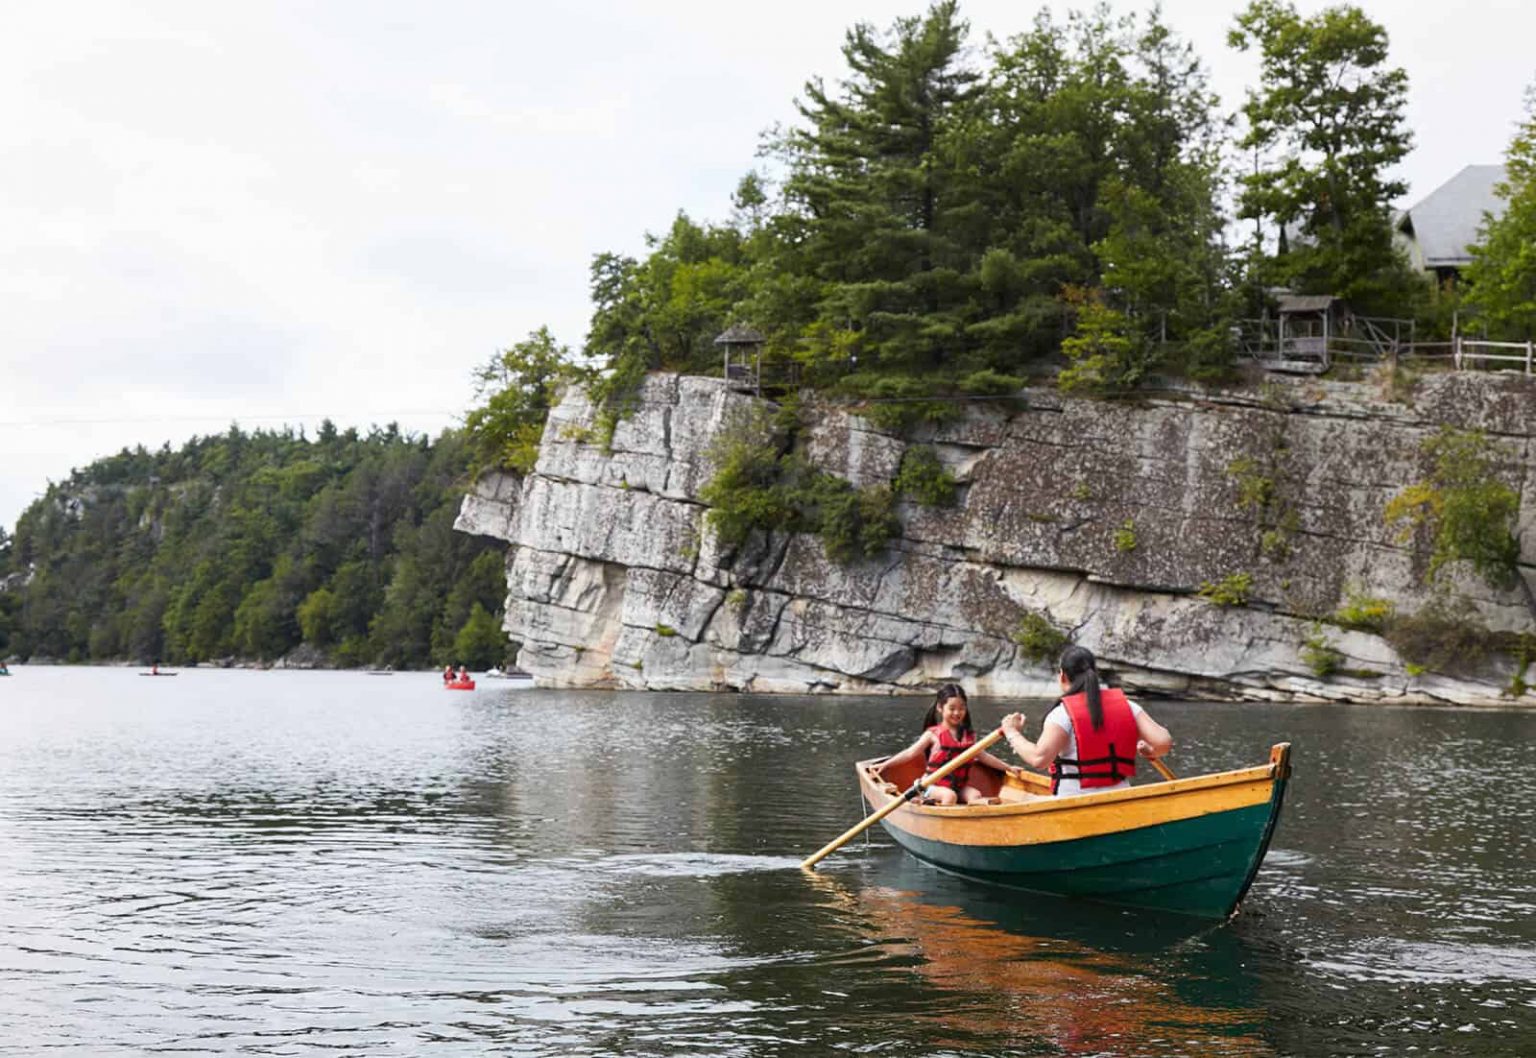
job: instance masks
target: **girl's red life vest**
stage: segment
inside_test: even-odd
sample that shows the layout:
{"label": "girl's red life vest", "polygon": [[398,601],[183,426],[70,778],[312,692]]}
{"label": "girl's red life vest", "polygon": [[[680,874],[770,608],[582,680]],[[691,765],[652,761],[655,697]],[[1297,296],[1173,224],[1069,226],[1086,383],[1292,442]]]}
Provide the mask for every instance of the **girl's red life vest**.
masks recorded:
{"label": "girl's red life vest", "polygon": [[[925,774],[930,774],[950,762],[975,743],[976,737],[974,731],[964,729],[958,739],[951,734],[947,726],[941,723],[928,729],[935,735],[935,742],[928,755]],[[951,788],[958,791],[965,785],[971,766],[968,762],[932,784]]]}
{"label": "girl's red life vest", "polygon": [[1077,779],[1084,790],[1112,786],[1133,776],[1136,766],[1136,749],[1139,737],[1135,717],[1128,700],[1119,688],[1103,687],[1100,692],[1103,725],[1095,731],[1089,712],[1086,692],[1063,697],[1061,701],[1071,719],[1077,754],[1075,758],[1058,757],[1051,766],[1053,795],[1062,779]]}

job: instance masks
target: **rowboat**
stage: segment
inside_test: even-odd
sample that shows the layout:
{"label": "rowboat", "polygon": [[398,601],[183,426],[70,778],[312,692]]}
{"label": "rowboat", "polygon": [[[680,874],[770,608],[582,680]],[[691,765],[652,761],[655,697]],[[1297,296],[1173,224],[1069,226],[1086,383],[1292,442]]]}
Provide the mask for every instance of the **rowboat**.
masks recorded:
{"label": "rowboat", "polygon": [[[1051,796],[1049,777],[1028,771],[1022,777],[1004,776],[979,762],[971,766],[970,782],[995,802],[942,808],[908,800],[879,820],[897,843],[917,857],[956,874],[1014,888],[1223,920],[1233,913],[1257,874],[1278,820],[1289,775],[1290,743],[1273,745],[1268,764],[1116,790],[1061,797]],[[863,798],[874,812],[890,808],[923,772],[922,760],[893,768],[885,780],[872,771],[887,758],[859,761],[855,766]]]}
{"label": "rowboat", "polygon": [[474,690],[476,686],[475,681],[471,678],[444,681],[444,688],[451,690]]}

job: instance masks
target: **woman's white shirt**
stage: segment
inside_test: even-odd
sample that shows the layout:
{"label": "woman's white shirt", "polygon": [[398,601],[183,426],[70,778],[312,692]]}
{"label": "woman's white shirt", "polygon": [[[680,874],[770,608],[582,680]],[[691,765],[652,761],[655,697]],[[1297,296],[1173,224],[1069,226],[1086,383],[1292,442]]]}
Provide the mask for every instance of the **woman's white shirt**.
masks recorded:
{"label": "woman's white shirt", "polygon": [[[1077,756],[1077,746],[1070,715],[1064,705],[1058,703],[1046,716],[1044,723],[1056,725],[1067,733],[1067,745],[1059,756],[1074,760]],[[1057,797],[1084,793],[1078,780],[1074,778],[1062,778],[1056,792]],[[1127,779],[1111,786],[1095,787],[1092,792],[1126,788],[1132,784]],[[1145,711],[1135,701],[1127,699],[1134,717],[1140,715]]]}

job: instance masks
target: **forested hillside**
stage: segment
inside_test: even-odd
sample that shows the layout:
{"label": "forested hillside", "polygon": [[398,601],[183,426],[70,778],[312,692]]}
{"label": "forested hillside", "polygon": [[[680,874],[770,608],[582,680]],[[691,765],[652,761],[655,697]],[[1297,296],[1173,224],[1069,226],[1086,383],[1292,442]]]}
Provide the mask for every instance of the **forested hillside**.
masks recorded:
{"label": "forested hillside", "polygon": [[479,668],[504,661],[506,646],[499,625],[505,587],[501,549],[452,531],[468,462],[467,446],[456,431],[433,440],[403,434],[393,425],[363,435],[324,424],[315,439],[301,433],[240,430],[190,441],[177,450],[126,450],[77,471],[24,511],[11,538],[0,529],[0,656],[67,661],[211,662],[227,659],[274,661],[300,648],[307,662],[353,666],[424,666],[459,661]]}

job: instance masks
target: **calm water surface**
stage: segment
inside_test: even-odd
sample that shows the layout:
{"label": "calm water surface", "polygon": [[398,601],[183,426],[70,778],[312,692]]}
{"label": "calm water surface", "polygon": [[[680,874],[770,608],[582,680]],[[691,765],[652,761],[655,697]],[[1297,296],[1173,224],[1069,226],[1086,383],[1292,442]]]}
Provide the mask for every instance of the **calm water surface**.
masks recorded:
{"label": "calm water surface", "polygon": [[[1175,768],[1189,774],[1262,762],[1273,740],[1295,743],[1295,777],[1273,848],[1238,919],[1216,927],[989,889],[927,869],[875,832],[803,875],[797,861],[861,817],[849,762],[909,742],[925,703],[915,700],[580,693],[512,689],[487,680],[476,693],[443,692],[436,676],[184,670],[174,679],[143,679],[130,670],[18,668],[0,682],[0,1054],[719,1055],[1536,1055],[1536,805],[1529,790],[1536,715],[1519,712],[1156,703],[1154,713],[1176,732]],[[975,702],[977,725],[996,723],[1005,702]]]}

